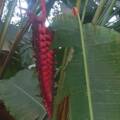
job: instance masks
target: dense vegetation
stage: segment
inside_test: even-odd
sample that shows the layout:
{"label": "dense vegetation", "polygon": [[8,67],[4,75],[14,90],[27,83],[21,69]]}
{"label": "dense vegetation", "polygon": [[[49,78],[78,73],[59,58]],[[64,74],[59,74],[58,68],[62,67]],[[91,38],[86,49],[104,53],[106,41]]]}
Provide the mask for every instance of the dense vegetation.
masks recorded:
{"label": "dense vegetation", "polygon": [[[54,39],[50,49],[55,50],[55,69],[53,91],[53,114],[51,120],[119,120],[120,118],[120,51],[120,32],[120,0],[46,0],[47,12],[46,25],[54,34]],[[43,96],[40,91],[41,89],[38,80],[38,72],[36,72],[36,62],[32,39],[33,38],[31,22],[32,18],[28,13],[33,13],[38,16],[41,15],[40,0],[1,0],[0,3],[0,79],[0,120],[47,120],[48,118],[45,107],[43,103]]]}

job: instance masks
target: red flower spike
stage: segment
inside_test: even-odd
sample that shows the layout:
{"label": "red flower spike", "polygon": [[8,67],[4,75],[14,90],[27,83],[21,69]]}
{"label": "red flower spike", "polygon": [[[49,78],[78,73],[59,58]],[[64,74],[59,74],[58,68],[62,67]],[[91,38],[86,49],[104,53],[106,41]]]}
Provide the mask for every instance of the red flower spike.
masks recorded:
{"label": "red flower spike", "polygon": [[36,23],[38,28],[37,27],[35,31],[33,31],[33,41],[35,49],[36,55],[37,56],[36,58],[37,60],[36,62],[37,66],[36,64],[40,83],[41,91],[43,98],[43,102],[49,117],[50,119],[52,115],[52,109],[53,93],[53,86],[54,70],[54,51],[50,49],[52,40],[53,37],[52,32],[50,32],[48,28],[47,28],[43,25]]}

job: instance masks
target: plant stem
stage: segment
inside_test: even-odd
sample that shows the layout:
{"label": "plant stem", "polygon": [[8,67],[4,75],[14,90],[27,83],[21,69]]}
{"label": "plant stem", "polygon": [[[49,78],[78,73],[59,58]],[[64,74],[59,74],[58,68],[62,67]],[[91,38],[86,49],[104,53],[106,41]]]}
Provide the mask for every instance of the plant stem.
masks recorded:
{"label": "plant stem", "polygon": [[76,5],[78,9],[79,13],[80,12],[81,0],[77,0]]}
{"label": "plant stem", "polygon": [[103,17],[103,21],[102,19],[101,25],[105,25],[109,18],[111,12],[116,1],[117,0],[112,0],[109,7],[106,12],[104,16]]}
{"label": "plant stem", "polygon": [[89,112],[90,116],[90,120],[94,120],[93,110],[92,101],[92,97],[91,93],[90,82],[88,70],[88,65],[87,60],[86,49],[85,45],[84,36],[82,24],[82,22],[81,22],[79,14],[78,13],[78,17],[77,15],[78,19],[80,32],[81,42],[82,46],[83,58],[84,62],[85,76],[87,91],[88,98]]}
{"label": "plant stem", "polygon": [[96,24],[99,17],[100,17],[101,13],[103,10],[103,8],[106,2],[106,0],[101,0],[99,5],[96,11],[92,21],[93,24]]}
{"label": "plant stem", "polygon": [[58,85],[57,94],[54,101],[54,109],[53,116],[53,120],[56,120],[57,111],[58,107],[58,104],[59,100],[58,102],[59,98],[60,92],[62,88],[62,84],[64,80],[65,76],[64,65],[65,67],[68,53],[68,48],[65,48],[63,59],[62,64],[61,72],[60,73],[60,77]]}
{"label": "plant stem", "polygon": [[64,55],[63,59],[62,64],[61,70],[60,77],[58,85],[58,89],[57,93],[58,97],[60,92],[61,91],[63,86],[62,86],[64,82],[65,72],[65,68],[68,55],[68,48],[65,48]]}
{"label": "plant stem", "polygon": [[85,3],[82,15],[82,24],[84,21],[85,15],[88,2],[88,0],[86,0]]}

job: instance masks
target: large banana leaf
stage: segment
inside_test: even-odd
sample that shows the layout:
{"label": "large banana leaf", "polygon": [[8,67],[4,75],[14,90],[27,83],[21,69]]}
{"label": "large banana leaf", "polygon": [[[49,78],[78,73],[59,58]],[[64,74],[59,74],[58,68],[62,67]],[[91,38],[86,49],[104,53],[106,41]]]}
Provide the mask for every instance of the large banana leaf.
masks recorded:
{"label": "large banana leaf", "polygon": [[86,27],[85,25],[85,38],[87,53],[89,74],[91,85],[93,100],[93,107],[95,120],[107,120],[105,119],[114,120],[119,120],[120,118],[120,73],[120,52],[119,54],[120,48],[120,34],[112,30],[107,29],[103,27],[96,27],[91,25],[87,25]]}
{"label": "large banana leaf", "polygon": [[[88,71],[90,82],[90,86],[92,93],[92,103],[94,120],[119,120],[120,118],[120,66],[120,52],[119,54],[120,48],[120,34],[116,32],[113,30],[103,27],[98,26],[94,26],[91,24],[87,24],[82,28],[84,28],[85,48],[87,52],[86,55],[87,57]],[[77,32],[72,33],[71,31],[72,27],[74,29],[71,25],[61,32],[61,27],[65,28],[65,24],[69,24],[70,23],[66,23],[66,19],[61,19],[60,27],[59,29],[56,23],[56,34],[54,43],[53,47],[57,48],[58,46],[71,48],[71,46],[74,50],[74,53],[72,53],[72,59],[64,70],[65,74],[64,82],[62,84],[62,89],[59,94],[59,96],[58,105],[62,101],[65,96],[69,96],[70,100],[70,110],[69,112],[70,120],[89,120],[90,118],[89,116],[90,112],[88,108],[88,102],[85,77],[85,71],[83,62],[83,54],[81,45],[80,34],[79,36]],[[77,20],[74,20],[74,22],[79,28]],[[61,23],[63,22],[64,21],[63,27]],[[78,27],[76,30],[79,29]],[[54,28],[55,30],[55,25]],[[63,36],[61,35],[64,34]]]}
{"label": "large banana leaf", "polygon": [[8,80],[4,80],[0,81],[0,100],[3,100],[8,110],[13,117],[17,120],[34,120],[36,119],[41,120],[43,117],[45,113],[44,107],[42,105],[42,101],[39,92],[39,85],[38,81],[34,72],[29,70],[23,70],[16,74],[15,76]]}

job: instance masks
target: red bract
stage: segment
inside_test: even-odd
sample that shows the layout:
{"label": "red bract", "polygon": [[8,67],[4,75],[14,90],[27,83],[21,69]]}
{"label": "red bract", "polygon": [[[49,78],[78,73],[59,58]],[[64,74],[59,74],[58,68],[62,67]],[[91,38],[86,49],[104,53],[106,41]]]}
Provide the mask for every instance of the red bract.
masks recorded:
{"label": "red bract", "polygon": [[35,26],[33,23],[33,41],[36,54],[36,60],[37,58],[36,64],[40,83],[40,85],[42,93],[44,105],[48,114],[49,118],[51,118],[52,113],[52,109],[53,93],[53,87],[54,71],[54,51],[50,49],[52,43],[53,35],[51,31],[43,25],[39,24],[40,23],[35,23]]}
{"label": "red bract", "polygon": [[73,16],[77,16],[79,13],[79,11],[77,7],[73,7],[72,10],[72,14]]}

